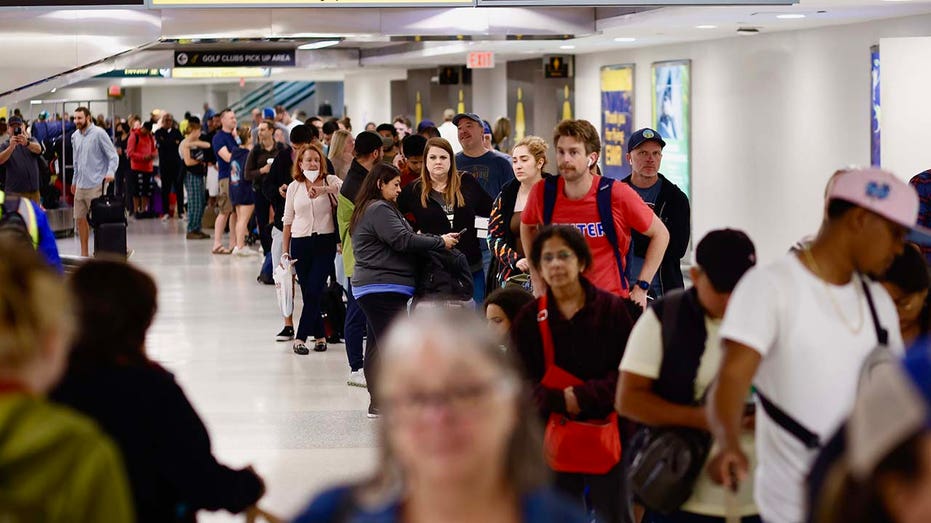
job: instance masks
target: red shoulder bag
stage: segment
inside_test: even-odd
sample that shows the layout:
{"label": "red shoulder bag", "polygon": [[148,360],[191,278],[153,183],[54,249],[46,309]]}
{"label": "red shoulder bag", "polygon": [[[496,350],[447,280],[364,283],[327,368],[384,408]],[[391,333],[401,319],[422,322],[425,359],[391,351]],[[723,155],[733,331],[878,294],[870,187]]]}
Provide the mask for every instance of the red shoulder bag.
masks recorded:
{"label": "red shoulder bag", "polygon": [[[554,413],[550,414],[545,430],[544,443],[544,451],[547,462],[552,469],[559,472],[594,474],[605,474],[621,461],[621,447],[617,414],[613,412],[604,419],[579,421],[572,419],[568,414]],[[541,382],[544,387],[561,390],[566,388],[582,385],[583,381],[555,364],[555,352],[553,339],[548,319],[547,297],[545,293],[538,301],[538,313],[537,320],[542,340],[545,364],[545,372]]]}

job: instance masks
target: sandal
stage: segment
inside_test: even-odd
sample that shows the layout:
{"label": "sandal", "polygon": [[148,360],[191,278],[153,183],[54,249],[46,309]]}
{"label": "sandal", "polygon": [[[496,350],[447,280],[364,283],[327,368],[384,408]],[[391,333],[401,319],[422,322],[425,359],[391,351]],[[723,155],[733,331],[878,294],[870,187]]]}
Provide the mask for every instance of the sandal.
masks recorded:
{"label": "sandal", "polygon": [[212,249],[212,254],[225,255],[230,255],[232,252],[232,250],[225,248],[221,246],[217,246]]}

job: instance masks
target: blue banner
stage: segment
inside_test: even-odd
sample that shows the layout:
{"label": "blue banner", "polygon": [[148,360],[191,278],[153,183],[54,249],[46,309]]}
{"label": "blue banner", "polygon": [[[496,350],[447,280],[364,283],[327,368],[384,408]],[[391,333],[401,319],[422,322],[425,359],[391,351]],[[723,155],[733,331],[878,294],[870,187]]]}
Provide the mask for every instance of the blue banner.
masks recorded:
{"label": "blue banner", "polygon": [[626,155],[626,142],[633,129],[633,87],[634,65],[620,65],[601,67],[601,107],[602,119],[601,123],[603,151],[602,161],[602,173],[606,176],[617,179],[623,179],[630,175],[631,168]]}
{"label": "blue banner", "polygon": [[881,166],[881,124],[880,119],[881,115],[880,94],[880,54],[878,45],[871,48],[871,148],[870,163],[874,166]]}

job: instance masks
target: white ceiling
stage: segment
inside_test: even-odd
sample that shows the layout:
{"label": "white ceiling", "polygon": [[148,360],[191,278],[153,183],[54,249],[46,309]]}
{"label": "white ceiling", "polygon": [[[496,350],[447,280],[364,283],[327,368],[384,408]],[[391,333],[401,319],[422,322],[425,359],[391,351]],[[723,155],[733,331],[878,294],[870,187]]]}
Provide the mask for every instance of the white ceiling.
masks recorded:
{"label": "white ceiling", "polygon": [[[0,14],[0,43],[8,48],[28,35],[31,47],[4,56],[5,79],[20,78],[20,85],[55,74],[94,60],[98,60],[162,38],[238,37],[243,38],[341,36],[345,41],[337,48],[315,51],[298,51],[298,68],[273,71],[273,79],[338,80],[359,67],[412,68],[465,63],[467,53],[474,50],[495,51],[497,62],[540,57],[545,54],[575,54],[735,37],[738,27],[757,27],[764,33],[797,30],[931,13],[931,1],[837,0],[802,0],[794,6],[756,6],[640,8],[635,12],[596,20],[595,8],[427,9],[175,9],[160,11],[93,10],[35,12],[28,10]],[[171,52],[142,50],[95,68],[93,75],[110,67],[171,67]],[[410,43],[391,42],[388,35],[471,35],[472,40]],[[17,94],[19,100],[83,79],[75,73]],[[569,40],[502,40],[507,35],[558,35],[564,33],[582,36]],[[61,27],[68,27],[71,35],[62,53]],[[187,80],[143,80],[142,85],[191,81]],[[776,16],[801,13],[805,18],[783,20]],[[114,39],[115,27],[128,37]],[[92,45],[93,53],[85,55],[81,47]],[[617,42],[615,38],[635,38],[634,42]],[[714,29],[697,29],[698,25],[714,25]],[[0,96],[0,105],[14,100]],[[160,21],[161,31],[152,31]]]}

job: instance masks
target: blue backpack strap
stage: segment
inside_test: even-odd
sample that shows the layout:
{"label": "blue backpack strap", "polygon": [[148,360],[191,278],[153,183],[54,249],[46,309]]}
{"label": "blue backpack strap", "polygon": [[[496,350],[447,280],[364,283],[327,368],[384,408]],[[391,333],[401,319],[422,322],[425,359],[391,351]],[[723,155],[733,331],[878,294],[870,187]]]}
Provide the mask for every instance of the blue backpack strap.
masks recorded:
{"label": "blue backpack strap", "polygon": [[620,278],[622,289],[627,290],[628,284],[624,260],[620,253],[618,237],[613,216],[612,207],[612,194],[614,179],[607,177],[602,177],[599,182],[598,190],[596,195],[597,207],[605,236],[611,245],[613,249]]}
{"label": "blue backpack strap", "polygon": [[543,212],[543,225],[551,225],[557,196],[558,186],[558,177],[554,176],[545,178],[544,183]]}

